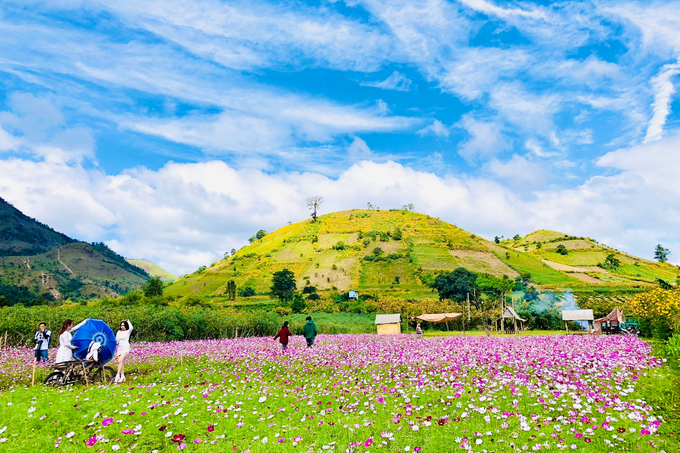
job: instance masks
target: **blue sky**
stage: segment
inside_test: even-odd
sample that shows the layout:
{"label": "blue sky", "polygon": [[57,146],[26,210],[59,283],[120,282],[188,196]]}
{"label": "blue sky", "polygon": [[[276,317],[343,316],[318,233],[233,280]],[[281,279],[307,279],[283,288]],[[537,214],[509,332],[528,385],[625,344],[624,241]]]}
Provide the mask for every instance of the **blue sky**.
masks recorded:
{"label": "blue sky", "polygon": [[177,273],[188,272],[241,244],[254,232],[305,218],[304,198],[322,194],[327,211],[365,206],[367,201],[386,208],[414,202],[417,209],[486,236],[524,234],[543,227],[592,237],[649,259],[657,242],[669,246],[680,263],[680,186],[675,175],[680,173],[680,98],[675,91],[680,80],[680,2],[583,2],[419,1],[224,2],[216,0],[4,1],[0,6],[0,194],[25,212],[77,238],[105,241],[125,256],[148,258]]}

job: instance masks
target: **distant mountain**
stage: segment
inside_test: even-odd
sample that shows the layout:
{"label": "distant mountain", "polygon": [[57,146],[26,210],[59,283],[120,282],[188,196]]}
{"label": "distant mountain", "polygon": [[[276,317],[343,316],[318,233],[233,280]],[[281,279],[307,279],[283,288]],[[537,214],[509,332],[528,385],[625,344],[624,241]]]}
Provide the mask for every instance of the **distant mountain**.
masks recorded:
{"label": "distant mountain", "polygon": [[126,259],[127,262],[145,270],[147,273],[153,277],[159,277],[164,282],[171,282],[177,279],[177,276],[166,271],[159,266],[152,262],[144,259]]}
{"label": "distant mountain", "polygon": [[[179,279],[166,288],[165,293],[171,295],[224,296],[228,282],[233,279],[238,288],[250,287],[260,294],[269,292],[273,272],[285,269],[292,270],[299,289],[307,285],[315,286],[319,291],[356,289],[363,294],[388,294],[406,297],[433,297],[429,284],[437,273],[463,267],[476,272],[515,278],[521,274],[531,274],[532,281],[543,290],[603,291],[612,288],[616,291],[631,292],[655,286],[658,278],[674,283],[680,274],[676,266],[648,261],[604,246],[591,239],[571,237],[562,233],[542,230],[520,237],[495,243],[443,221],[423,214],[399,210],[382,211],[352,210],[322,215],[316,223],[309,220],[286,226],[241,249],[233,256]],[[618,268],[600,268],[610,254],[620,261]],[[566,255],[556,251],[561,244],[565,247]]]}
{"label": "distant mountain", "polygon": [[144,284],[151,277],[146,271],[130,263],[102,243],[89,244],[77,241],[25,215],[4,200],[0,198],[0,305],[10,305],[16,303],[32,304],[69,299],[76,300],[105,297],[113,297],[127,292]]}
{"label": "distant mountain", "polygon": [[0,256],[27,256],[40,254],[77,241],[67,236],[58,232],[36,220],[25,215],[6,201],[0,197]]}

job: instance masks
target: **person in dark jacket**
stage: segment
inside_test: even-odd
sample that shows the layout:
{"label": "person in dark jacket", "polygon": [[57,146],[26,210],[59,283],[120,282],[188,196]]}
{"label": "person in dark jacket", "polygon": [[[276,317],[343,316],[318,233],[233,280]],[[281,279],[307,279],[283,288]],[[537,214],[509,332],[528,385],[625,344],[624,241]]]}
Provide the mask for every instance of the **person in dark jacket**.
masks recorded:
{"label": "person in dark jacket", "polygon": [[282,327],[275,337],[274,338],[276,341],[277,337],[282,345],[283,350],[286,350],[289,341],[289,337],[292,337],[292,333],[290,331],[288,327],[289,324],[288,321],[285,321]]}
{"label": "person in dark jacket", "polygon": [[310,347],[314,345],[315,338],[318,333],[318,330],[310,315],[306,319],[307,322],[303,328],[303,334],[307,342],[307,347]]}

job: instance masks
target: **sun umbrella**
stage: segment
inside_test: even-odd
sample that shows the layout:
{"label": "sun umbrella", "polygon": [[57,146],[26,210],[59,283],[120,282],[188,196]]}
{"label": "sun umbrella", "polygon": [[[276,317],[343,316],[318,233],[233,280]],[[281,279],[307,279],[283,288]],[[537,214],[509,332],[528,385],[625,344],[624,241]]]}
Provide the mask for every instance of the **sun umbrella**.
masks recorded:
{"label": "sun umbrella", "polygon": [[105,363],[111,360],[114,355],[117,344],[114,332],[103,320],[89,318],[74,327],[75,332],[72,338],[72,345],[79,347],[74,353],[74,357],[79,360],[84,360],[87,355],[91,342],[96,342],[101,344],[102,348],[99,354],[100,362]]}

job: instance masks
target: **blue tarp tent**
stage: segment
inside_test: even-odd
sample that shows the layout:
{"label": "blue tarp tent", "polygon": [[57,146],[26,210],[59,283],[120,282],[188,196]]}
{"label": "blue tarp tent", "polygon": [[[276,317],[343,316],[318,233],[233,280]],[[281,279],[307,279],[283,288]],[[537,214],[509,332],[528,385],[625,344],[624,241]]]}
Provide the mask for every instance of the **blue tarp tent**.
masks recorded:
{"label": "blue tarp tent", "polygon": [[114,356],[117,344],[114,332],[103,320],[88,318],[73,328],[74,331],[71,343],[79,348],[74,351],[74,359],[81,360],[85,360],[89,347],[92,342],[97,342],[101,344],[102,348],[99,354],[100,361],[103,363],[109,362]]}

